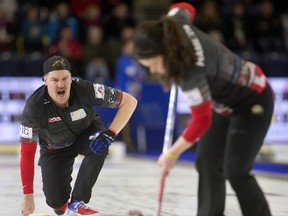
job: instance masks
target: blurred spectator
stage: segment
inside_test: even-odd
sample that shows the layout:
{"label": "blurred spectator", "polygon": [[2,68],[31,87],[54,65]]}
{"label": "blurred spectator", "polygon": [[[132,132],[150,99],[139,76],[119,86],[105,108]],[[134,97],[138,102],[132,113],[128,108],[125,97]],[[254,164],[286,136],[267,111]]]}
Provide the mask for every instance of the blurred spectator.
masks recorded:
{"label": "blurred spectator", "polygon": [[47,25],[47,30],[50,40],[50,44],[53,44],[57,38],[57,36],[59,33],[60,29],[65,26],[69,26],[71,28],[73,39],[78,40],[79,38],[79,24],[77,18],[74,17],[70,15],[70,5],[65,2],[60,2],[56,5],[54,13],[53,11]]}
{"label": "blurred spectator", "polygon": [[132,26],[124,26],[126,27],[122,28],[120,36],[121,36],[121,40],[123,44],[123,41],[126,41],[132,38],[134,34],[134,27]]}
{"label": "blurred spectator", "polygon": [[47,38],[45,32],[45,25],[43,21],[39,18],[39,5],[29,4],[26,9],[26,15],[25,19],[21,23],[21,31],[22,35],[20,37],[22,36],[24,48],[24,51],[32,52],[35,51],[39,51],[44,52],[48,45],[47,40]]}
{"label": "blurred spectator", "polygon": [[95,6],[99,8],[100,10],[102,5],[101,0],[70,0],[71,13],[76,17],[78,17],[80,19],[85,19],[87,13],[87,9],[88,11],[90,7]]}
{"label": "blurred spectator", "polygon": [[10,22],[15,19],[16,11],[17,13],[18,5],[17,0],[0,0],[0,9],[4,11],[5,11],[6,17]]}
{"label": "blurred spectator", "polygon": [[260,3],[259,8],[259,14],[260,15],[256,16],[254,28],[255,30],[254,35],[255,35],[254,39],[255,47],[258,52],[281,51],[285,51],[282,49],[285,49],[284,42],[284,38],[283,25],[281,21],[281,16],[280,18],[279,14],[275,13],[273,2],[269,0],[264,0]]}
{"label": "blurred spectator", "polygon": [[[114,72],[115,70],[115,66],[118,58],[121,53],[122,46],[122,42],[125,41],[133,36],[134,32],[134,27],[130,26],[124,26],[121,30],[119,38],[111,39],[107,41],[106,39],[105,44],[105,45],[109,51],[105,54],[105,57],[107,64],[108,62],[109,70]],[[111,74],[111,78],[115,78],[113,74],[115,73]]]}
{"label": "blurred spectator", "polygon": [[95,83],[100,83],[105,84],[110,78],[109,74],[109,70],[104,58],[100,56],[96,56],[86,65],[85,70],[85,79]]}
{"label": "blurred spectator", "polygon": [[227,46],[233,50],[234,51],[238,53],[243,50],[248,49],[252,46],[250,41],[249,40],[249,33],[251,32],[250,28],[249,19],[247,16],[247,12],[243,1],[238,0],[236,0],[232,6],[230,13],[227,14],[224,20],[225,24],[225,38]]}
{"label": "blurred spectator", "polygon": [[197,13],[195,21],[195,25],[199,27],[200,29],[209,34],[211,32],[218,32],[218,34],[222,34],[221,39],[223,36],[224,28],[224,24],[222,16],[221,16],[217,2],[212,0],[207,0],[202,2],[201,2],[199,10]]}
{"label": "blurred spectator", "polygon": [[100,6],[96,5],[91,5],[90,7],[86,9],[85,13],[83,15],[83,21],[82,21],[85,28],[87,30],[89,27],[94,26],[102,27],[102,25],[101,10]]}
{"label": "blurred spectator", "polygon": [[56,41],[54,43],[50,48],[49,51],[49,55],[60,55],[66,57],[70,62],[75,71],[72,73],[76,76],[83,77],[83,70],[82,66],[83,62],[83,49],[81,43],[77,40],[73,38],[73,32],[70,26],[65,26],[60,29],[59,35],[59,39]]}
{"label": "blurred spectator", "polygon": [[[61,1],[57,0],[35,0],[40,4],[41,4],[42,7],[47,9],[47,10],[51,11],[55,9],[55,5],[57,5],[60,1],[69,4],[70,0],[59,0]],[[20,0],[21,2],[24,0]]]}
{"label": "blurred spectator", "polygon": [[97,26],[102,27],[102,1],[100,0],[71,0],[70,2],[70,6],[72,15],[76,17],[78,20],[80,24],[79,29],[81,33],[79,36],[81,41],[85,41],[87,37],[87,31],[90,26]]}
{"label": "blurred spectator", "polygon": [[106,50],[103,43],[103,31],[100,27],[94,26],[88,28],[87,40],[86,38],[84,46],[85,56],[85,61],[86,63],[93,59],[93,57],[98,56],[104,56],[105,54],[105,50]]}
{"label": "blurred spectator", "polygon": [[[141,22],[145,20],[154,19],[158,19],[158,18],[166,13],[167,13],[167,9],[170,7],[171,3],[180,2],[184,2],[181,0],[177,1],[165,0],[158,1],[152,0],[144,0],[146,1],[140,0],[133,0],[132,9],[132,13],[133,17],[138,21],[136,22]],[[191,3],[197,8],[195,4],[190,0],[189,2]]]}
{"label": "blurred spectator", "polygon": [[105,49],[103,43],[103,32],[101,28],[94,26],[93,26],[88,29],[88,33],[86,42],[84,47],[85,59],[84,61],[86,66],[85,67],[85,79],[94,82],[106,84],[104,83],[109,80],[110,76],[109,71],[109,69],[104,57],[105,53]]}
{"label": "blurred spectator", "polygon": [[122,29],[128,26],[130,26],[134,27],[136,23],[135,22],[131,15],[130,10],[127,4],[125,3],[120,3],[116,5],[115,5],[107,19],[104,24],[104,28],[105,36],[110,39],[114,39],[118,40],[120,36]]}
{"label": "blurred spectator", "polygon": [[8,17],[4,8],[0,8],[0,51],[11,51],[15,48],[14,45],[14,35],[9,31],[11,28],[12,27],[11,22]]}
{"label": "blurred spectator", "polygon": [[225,41],[225,39],[223,33],[216,29],[211,30],[209,32],[209,36],[213,38],[214,40],[219,41],[222,43],[226,42]]}
{"label": "blurred spectator", "polygon": [[139,100],[141,99],[142,87],[143,83],[146,78],[146,74],[142,67],[137,63],[133,57],[133,39],[131,38],[127,38],[123,40],[123,41],[121,53],[117,60],[116,67],[115,75],[116,77],[116,87],[126,92],[128,92]]}
{"label": "blurred spectator", "polygon": [[104,0],[106,1],[102,1],[102,11],[105,17],[106,14],[110,14],[114,7],[119,4],[121,3],[125,3],[130,8],[132,4],[132,1],[134,4],[135,0]]}

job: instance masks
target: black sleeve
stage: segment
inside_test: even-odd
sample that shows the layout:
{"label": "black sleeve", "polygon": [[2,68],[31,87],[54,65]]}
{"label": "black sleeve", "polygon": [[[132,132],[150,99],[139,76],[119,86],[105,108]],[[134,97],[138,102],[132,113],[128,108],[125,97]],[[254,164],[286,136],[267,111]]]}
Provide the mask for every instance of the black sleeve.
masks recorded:
{"label": "black sleeve", "polygon": [[88,83],[87,86],[87,94],[92,104],[96,106],[102,106],[112,108],[118,108],[121,102],[123,92],[119,90],[102,84],[98,84]]}

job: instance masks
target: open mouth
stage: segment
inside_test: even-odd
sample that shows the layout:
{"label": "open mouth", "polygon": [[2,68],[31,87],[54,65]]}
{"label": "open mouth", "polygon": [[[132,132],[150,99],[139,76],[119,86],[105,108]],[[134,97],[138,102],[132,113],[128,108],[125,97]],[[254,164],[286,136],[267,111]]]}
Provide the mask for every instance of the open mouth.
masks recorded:
{"label": "open mouth", "polygon": [[65,90],[60,90],[62,91],[57,91],[57,95],[62,96],[64,96],[65,92]]}

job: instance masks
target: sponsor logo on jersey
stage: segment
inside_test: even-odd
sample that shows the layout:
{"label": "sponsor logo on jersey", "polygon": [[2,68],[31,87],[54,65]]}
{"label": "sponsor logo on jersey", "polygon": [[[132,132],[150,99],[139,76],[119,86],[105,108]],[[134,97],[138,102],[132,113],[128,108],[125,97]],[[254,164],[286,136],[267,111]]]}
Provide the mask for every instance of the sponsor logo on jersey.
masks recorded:
{"label": "sponsor logo on jersey", "polygon": [[227,116],[232,114],[233,113],[233,109],[229,107],[224,105],[225,104],[217,104],[215,101],[213,104],[213,108],[215,112],[220,114],[223,115]]}
{"label": "sponsor logo on jersey", "polygon": [[49,118],[48,121],[50,123],[56,122],[57,121],[61,121],[62,120],[61,117],[51,117],[53,118]]}
{"label": "sponsor logo on jersey", "polygon": [[109,97],[109,102],[113,103],[115,100],[116,94],[114,89],[111,89],[110,98]]}
{"label": "sponsor logo on jersey", "polygon": [[205,65],[205,60],[204,51],[201,43],[199,39],[189,25],[183,25],[183,28],[186,33],[190,39],[194,48],[196,57],[197,58],[195,64],[197,66],[204,67]]}
{"label": "sponsor logo on jersey", "polygon": [[100,99],[104,99],[105,91],[104,85],[100,84],[93,84],[95,93],[95,98]]}
{"label": "sponsor logo on jersey", "polygon": [[267,81],[265,76],[261,68],[253,63],[251,62],[246,62],[243,66],[239,76],[236,82],[238,84],[242,86],[246,86],[255,91],[259,93],[263,92],[267,84]]}
{"label": "sponsor logo on jersey", "polygon": [[33,133],[33,131],[31,127],[27,127],[22,125],[20,127],[20,136],[21,138],[32,139]]}
{"label": "sponsor logo on jersey", "polygon": [[77,110],[70,113],[70,114],[72,121],[75,121],[85,118],[87,115],[84,109],[79,109]]}
{"label": "sponsor logo on jersey", "polygon": [[44,104],[45,105],[50,103],[50,101],[45,98],[44,101],[43,105]]}

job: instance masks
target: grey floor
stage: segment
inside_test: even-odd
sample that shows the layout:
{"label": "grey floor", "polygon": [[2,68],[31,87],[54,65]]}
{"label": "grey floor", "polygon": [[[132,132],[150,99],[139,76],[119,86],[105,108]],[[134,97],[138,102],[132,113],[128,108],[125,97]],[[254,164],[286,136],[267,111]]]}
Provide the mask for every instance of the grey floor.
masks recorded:
{"label": "grey floor", "polygon": [[[103,169],[93,191],[93,196],[89,205],[100,211],[102,216],[126,216],[129,211],[134,209],[139,210],[146,216],[151,216],[155,215],[157,204],[157,198],[159,186],[159,170],[155,160],[131,157],[114,157],[110,156],[107,159]],[[166,180],[164,198],[162,208],[162,215],[173,216],[194,216],[196,213],[197,199],[196,195],[197,191],[197,174],[194,168],[193,164],[178,163]],[[0,155],[0,197],[1,201],[0,216],[20,216],[20,205],[22,197],[19,169],[19,155]],[[281,176],[276,177],[257,173],[257,178],[265,193],[274,216],[288,216],[288,178]],[[45,200],[41,188],[40,168],[36,166],[35,177],[35,197],[36,209],[35,213],[44,213],[54,215],[52,210],[45,204]],[[239,216],[241,215],[237,201],[233,192],[227,183],[227,200],[225,214],[228,216]],[[75,172],[78,169],[81,159],[77,158],[75,165]]]}

